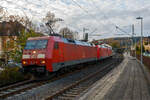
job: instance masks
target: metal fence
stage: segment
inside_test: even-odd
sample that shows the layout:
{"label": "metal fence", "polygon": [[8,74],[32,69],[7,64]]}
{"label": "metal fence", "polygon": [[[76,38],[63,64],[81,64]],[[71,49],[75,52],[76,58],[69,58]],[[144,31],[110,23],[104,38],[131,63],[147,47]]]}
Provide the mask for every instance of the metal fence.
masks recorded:
{"label": "metal fence", "polygon": [[[148,54],[148,56],[144,54],[143,55],[143,64],[149,68],[150,71],[150,56]],[[130,52],[133,57],[135,57],[135,52]],[[140,55],[136,55],[137,59],[141,60],[140,59]]]}
{"label": "metal fence", "polygon": [[[143,56],[143,64],[149,68],[150,71],[150,57],[148,56]],[[137,57],[140,61],[140,55],[137,55]]]}

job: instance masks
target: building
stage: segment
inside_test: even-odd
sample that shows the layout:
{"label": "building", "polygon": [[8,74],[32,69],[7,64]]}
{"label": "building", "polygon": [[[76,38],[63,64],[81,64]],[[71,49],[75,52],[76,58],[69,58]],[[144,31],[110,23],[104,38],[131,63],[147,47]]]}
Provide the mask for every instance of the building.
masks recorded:
{"label": "building", "polygon": [[150,37],[144,37],[143,40],[143,44],[145,48],[145,51],[149,51],[150,53]]}
{"label": "building", "polygon": [[25,29],[25,28],[22,24],[17,21],[12,21],[6,22],[8,21],[2,21],[4,22],[0,22],[0,57],[1,59],[6,55],[2,56],[4,54],[5,48],[8,48],[6,45],[7,42],[10,41],[14,41],[23,29]]}

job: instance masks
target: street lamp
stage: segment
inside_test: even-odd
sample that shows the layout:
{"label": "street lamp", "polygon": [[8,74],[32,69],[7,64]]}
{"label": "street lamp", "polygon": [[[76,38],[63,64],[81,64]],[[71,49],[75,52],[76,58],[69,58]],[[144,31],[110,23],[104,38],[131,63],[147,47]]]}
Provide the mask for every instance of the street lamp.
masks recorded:
{"label": "street lamp", "polygon": [[140,20],[141,20],[141,65],[143,62],[143,58],[142,54],[143,50],[142,51],[143,47],[143,17],[138,17],[135,19]]}

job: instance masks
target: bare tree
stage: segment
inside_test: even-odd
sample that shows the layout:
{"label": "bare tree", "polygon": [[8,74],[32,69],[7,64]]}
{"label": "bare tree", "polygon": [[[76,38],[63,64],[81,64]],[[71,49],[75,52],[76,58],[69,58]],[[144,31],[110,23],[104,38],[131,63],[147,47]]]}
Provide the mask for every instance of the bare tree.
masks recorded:
{"label": "bare tree", "polygon": [[46,15],[44,19],[43,17],[43,21],[47,24],[45,25],[48,26],[50,34],[54,34],[55,33],[53,29],[54,29],[56,22],[60,21],[64,21],[60,18],[55,18],[55,14],[49,11],[49,13],[48,11]]}
{"label": "bare tree", "polygon": [[9,15],[7,11],[8,10],[6,10],[2,7],[0,7],[0,21],[3,21],[1,22],[5,21],[9,22],[10,21],[15,22],[16,21],[22,24],[24,24],[22,25],[29,29],[33,28],[32,27],[32,20],[29,19],[25,13],[24,12],[25,16],[23,17],[22,17],[18,15]]}
{"label": "bare tree", "polygon": [[3,17],[4,15],[4,10],[1,6],[0,9],[0,22]]}

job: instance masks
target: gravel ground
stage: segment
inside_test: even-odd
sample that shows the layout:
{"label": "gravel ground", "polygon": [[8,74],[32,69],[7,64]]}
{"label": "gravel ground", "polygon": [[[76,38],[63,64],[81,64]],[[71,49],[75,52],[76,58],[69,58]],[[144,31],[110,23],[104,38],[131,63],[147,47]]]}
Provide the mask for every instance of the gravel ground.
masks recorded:
{"label": "gravel ground", "polygon": [[97,69],[98,68],[99,68],[108,64],[109,61],[109,63],[115,60],[106,60],[108,61],[104,61],[106,62],[104,63],[99,64],[91,65],[91,67],[87,68],[76,73],[74,73],[70,75],[60,79],[53,82],[48,83],[44,85],[34,88],[25,92],[23,92],[19,94],[15,95],[11,97],[6,98],[5,100],[44,100],[44,98],[45,98],[51,94],[52,94],[66,86],[67,86],[90,74],[91,73],[96,71]]}

